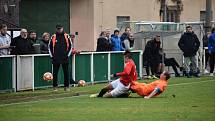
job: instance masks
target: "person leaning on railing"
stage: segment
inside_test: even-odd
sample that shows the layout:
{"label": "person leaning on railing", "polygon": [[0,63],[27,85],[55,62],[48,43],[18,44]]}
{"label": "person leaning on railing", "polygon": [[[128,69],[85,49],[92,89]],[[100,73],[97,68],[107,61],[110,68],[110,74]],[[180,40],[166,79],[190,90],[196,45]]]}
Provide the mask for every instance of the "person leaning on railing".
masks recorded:
{"label": "person leaning on railing", "polygon": [[42,39],[40,43],[40,50],[41,54],[48,54],[49,53],[48,49],[48,45],[50,40],[50,34],[48,32],[44,32],[42,36]]}
{"label": "person leaning on railing", "polygon": [[21,55],[28,54],[32,54],[34,53],[34,49],[33,44],[27,37],[28,37],[28,34],[27,29],[21,29],[20,34],[20,36],[13,38],[10,45],[12,49],[11,54],[14,55]]}

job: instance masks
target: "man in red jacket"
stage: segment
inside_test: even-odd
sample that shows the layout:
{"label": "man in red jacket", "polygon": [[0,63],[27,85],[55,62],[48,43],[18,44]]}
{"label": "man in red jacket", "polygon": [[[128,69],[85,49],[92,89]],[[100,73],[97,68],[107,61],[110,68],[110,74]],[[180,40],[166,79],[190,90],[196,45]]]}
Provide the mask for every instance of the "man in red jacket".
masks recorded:
{"label": "man in red jacket", "polygon": [[112,74],[111,77],[120,77],[120,78],[116,80],[111,82],[111,83],[101,90],[99,94],[94,94],[89,97],[118,97],[122,95],[127,94],[129,90],[131,82],[136,81],[137,79],[137,77],[136,66],[134,62],[131,58],[131,55],[129,51],[127,51],[124,53],[124,57],[125,65],[124,70],[125,71],[114,74]]}

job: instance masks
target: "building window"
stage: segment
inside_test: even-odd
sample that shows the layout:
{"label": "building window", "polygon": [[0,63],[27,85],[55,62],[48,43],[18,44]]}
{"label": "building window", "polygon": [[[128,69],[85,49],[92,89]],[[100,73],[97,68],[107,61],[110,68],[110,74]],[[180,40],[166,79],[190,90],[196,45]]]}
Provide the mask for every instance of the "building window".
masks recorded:
{"label": "building window", "polygon": [[129,22],[125,23],[127,22],[123,22],[126,21],[130,21],[130,16],[117,16],[116,20],[117,18],[117,28],[122,29],[126,27],[129,27],[130,26]]}
{"label": "building window", "polygon": [[200,21],[205,21],[206,13],[206,11],[200,11]]}

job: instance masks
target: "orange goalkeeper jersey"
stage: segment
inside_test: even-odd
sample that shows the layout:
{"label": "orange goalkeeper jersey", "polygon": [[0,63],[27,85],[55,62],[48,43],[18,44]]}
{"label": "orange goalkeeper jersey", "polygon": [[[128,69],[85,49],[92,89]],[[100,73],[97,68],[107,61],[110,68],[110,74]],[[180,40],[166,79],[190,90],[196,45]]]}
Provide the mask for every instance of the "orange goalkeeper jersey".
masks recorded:
{"label": "orange goalkeeper jersey", "polygon": [[148,84],[136,82],[132,82],[131,86],[130,88],[139,95],[142,96],[147,96],[152,92],[153,92],[156,87],[160,89],[161,92],[157,93],[155,96],[159,95],[160,94],[166,89],[168,82],[169,81],[163,80],[157,80]]}

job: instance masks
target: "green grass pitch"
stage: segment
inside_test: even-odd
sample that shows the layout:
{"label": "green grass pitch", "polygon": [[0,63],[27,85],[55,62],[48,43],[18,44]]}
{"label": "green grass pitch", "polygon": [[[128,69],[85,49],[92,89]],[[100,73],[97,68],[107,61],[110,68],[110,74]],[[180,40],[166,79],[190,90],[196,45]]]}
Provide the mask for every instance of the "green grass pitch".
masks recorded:
{"label": "green grass pitch", "polygon": [[95,98],[89,98],[89,94],[95,93],[99,91],[105,84],[100,84],[92,85],[84,87],[78,87],[72,88],[70,92],[64,92],[62,88],[58,92],[54,92],[50,89],[37,90],[33,92],[29,91],[13,93],[8,93],[0,94],[0,121],[214,121],[215,119],[215,78],[211,77],[203,77],[199,78],[171,78],[169,81],[169,85],[167,89],[163,94],[158,97],[147,100],[140,97],[135,94],[131,94],[131,98],[117,98],[113,99]]}

